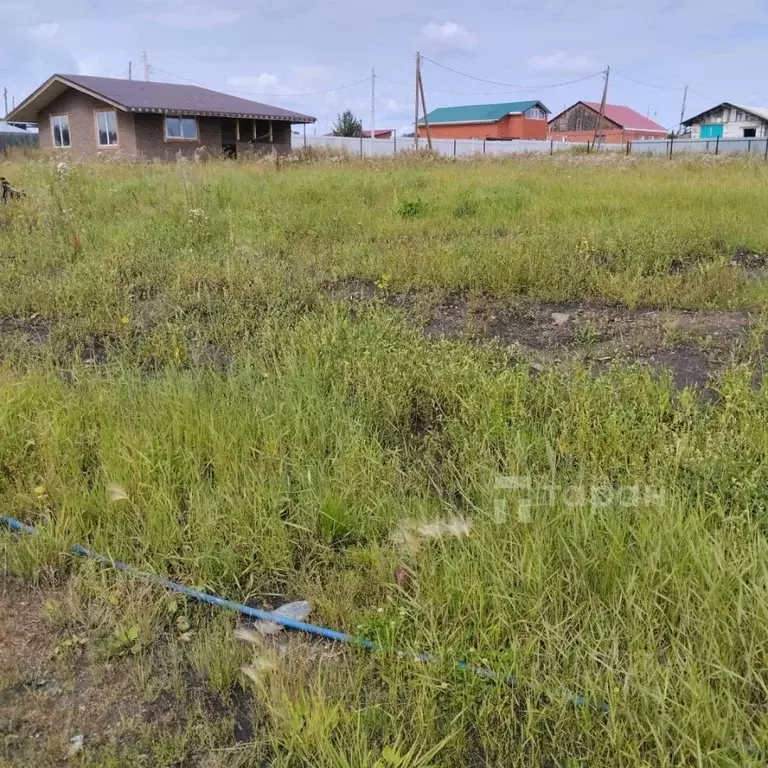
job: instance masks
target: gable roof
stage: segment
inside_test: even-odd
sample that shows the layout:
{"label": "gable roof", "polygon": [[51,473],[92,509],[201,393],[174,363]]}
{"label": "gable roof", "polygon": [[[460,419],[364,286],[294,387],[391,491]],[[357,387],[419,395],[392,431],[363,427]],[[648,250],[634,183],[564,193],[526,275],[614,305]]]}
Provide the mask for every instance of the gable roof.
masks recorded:
{"label": "gable roof", "polygon": [[[629,107],[621,105],[605,104],[604,117],[624,130],[637,130],[667,134],[668,130],[663,126]],[[599,114],[601,106],[599,102],[579,101],[554,117],[548,122],[552,123],[564,114],[578,105],[582,104]]]}
{"label": "gable roof", "polygon": [[266,119],[286,121],[293,123],[310,123],[316,121],[313,117],[193,85],[181,85],[161,82],[119,79],[77,75],[65,75],[55,74],[8,114],[7,120],[35,120],[38,112],[68,88],[73,88],[110,104],[118,109],[128,112],[146,112],[208,116],[240,117],[250,119]]}
{"label": "gable roof", "polygon": [[[548,115],[549,111],[539,100],[506,103],[470,105],[438,108],[431,111],[427,116],[430,124],[451,123],[472,123],[495,122],[510,114],[517,114],[522,113],[535,106],[540,106]],[[424,123],[423,117],[419,122]]]}
{"label": "gable roof", "polygon": [[737,104],[730,102],[723,102],[700,113],[684,121],[682,125],[689,126],[701,119],[713,111],[726,107],[732,107],[749,113],[761,120],[768,122],[768,108],[758,107],[754,107]]}

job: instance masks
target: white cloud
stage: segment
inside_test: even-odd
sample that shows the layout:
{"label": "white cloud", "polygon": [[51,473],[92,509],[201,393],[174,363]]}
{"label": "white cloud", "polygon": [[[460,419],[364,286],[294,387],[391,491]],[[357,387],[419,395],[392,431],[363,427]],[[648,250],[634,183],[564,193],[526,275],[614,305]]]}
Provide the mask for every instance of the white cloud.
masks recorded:
{"label": "white cloud", "polygon": [[49,22],[47,23],[42,23],[28,28],[28,33],[34,40],[41,41],[49,40],[55,36],[60,31],[60,24],[56,22]]}
{"label": "white cloud", "polygon": [[86,56],[77,61],[78,74],[86,76],[100,76],[104,75],[104,68],[103,63],[97,56]]}
{"label": "white cloud", "polygon": [[442,24],[433,22],[425,25],[420,31],[418,41],[420,46],[431,52],[438,53],[467,53],[475,50],[478,43],[477,35],[468,31],[465,27],[457,23],[448,21]]}
{"label": "white cloud", "polygon": [[589,56],[583,55],[579,55],[571,56],[567,51],[560,51],[547,55],[537,55],[530,58],[528,62],[533,69],[543,72],[580,73],[596,69],[597,65]]}
{"label": "white cloud", "polygon": [[[331,70],[324,66],[294,66],[288,77],[282,77],[269,72],[263,72],[257,75],[243,75],[227,78],[227,84],[233,89],[257,95],[300,95],[304,93],[321,91],[330,86]],[[324,95],[331,96],[335,102],[335,90]]]}
{"label": "white cloud", "polygon": [[241,12],[225,9],[210,10],[206,8],[190,6],[178,11],[154,14],[150,14],[151,18],[170,28],[188,31],[205,30],[230,26],[241,18]]}
{"label": "white cloud", "polygon": [[227,84],[236,90],[256,95],[267,94],[286,94],[292,92],[288,86],[281,84],[281,80],[277,75],[267,72],[263,72],[258,75],[249,75],[227,78]]}

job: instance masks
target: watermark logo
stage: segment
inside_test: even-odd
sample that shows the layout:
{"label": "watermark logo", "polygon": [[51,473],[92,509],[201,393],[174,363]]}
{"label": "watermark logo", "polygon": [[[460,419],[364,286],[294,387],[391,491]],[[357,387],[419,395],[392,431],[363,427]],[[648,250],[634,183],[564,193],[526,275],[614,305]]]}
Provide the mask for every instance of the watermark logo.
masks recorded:
{"label": "watermark logo", "polygon": [[657,506],[665,503],[665,493],[663,488],[642,484],[629,485],[591,484],[572,484],[566,485],[550,482],[536,482],[529,475],[500,476],[494,479],[494,509],[493,514],[495,522],[500,523],[507,521],[512,516],[522,523],[530,523],[534,508],[560,505],[570,508],[589,508],[594,509],[617,508],[640,508]]}

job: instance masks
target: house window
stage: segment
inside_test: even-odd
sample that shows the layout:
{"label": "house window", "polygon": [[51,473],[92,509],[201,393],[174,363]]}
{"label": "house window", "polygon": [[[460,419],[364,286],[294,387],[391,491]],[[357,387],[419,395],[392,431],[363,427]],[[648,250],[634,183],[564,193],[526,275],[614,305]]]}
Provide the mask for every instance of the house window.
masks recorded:
{"label": "house window", "polygon": [[197,122],[195,117],[166,117],[165,122],[166,138],[171,139],[180,139],[193,140],[197,139]]}
{"label": "house window", "polygon": [[544,110],[539,107],[531,107],[526,113],[526,117],[530,119],[545,119],[546,116]]}
{"label": "house window", "polygon": [[756,136],[756,128],[744,128],[743,131],[743,137],[746,138],[755,138]]}
{"label": "house window", "polygon": [[97,111],[97,122],[98,142],[100,146],[108,146],[117,145],[118,141],[117,132],[117,120],[115,111]]}
{"label": "house window", "polygon": [[68,115],[51,116],[51,125],[53,137],[53,145],[56,147],[70,147],[70,133],[69,128]]}

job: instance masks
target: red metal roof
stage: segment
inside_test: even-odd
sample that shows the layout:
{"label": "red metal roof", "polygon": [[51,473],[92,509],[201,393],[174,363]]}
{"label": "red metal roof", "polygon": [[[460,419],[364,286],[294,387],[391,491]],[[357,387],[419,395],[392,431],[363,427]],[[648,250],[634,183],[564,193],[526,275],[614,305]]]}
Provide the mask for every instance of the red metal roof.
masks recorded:
{"label": "red metal roof", "polygon": [[[633,109],[626,106],[606,104],[604,114],[607,118],[626,130],[640,130],[660,132],[666,134],[668,133],[667,129],[654,121],[639,113]],[[598,113],[600,110],[600,102],[593,102],[583,101],[583,103]]]}

